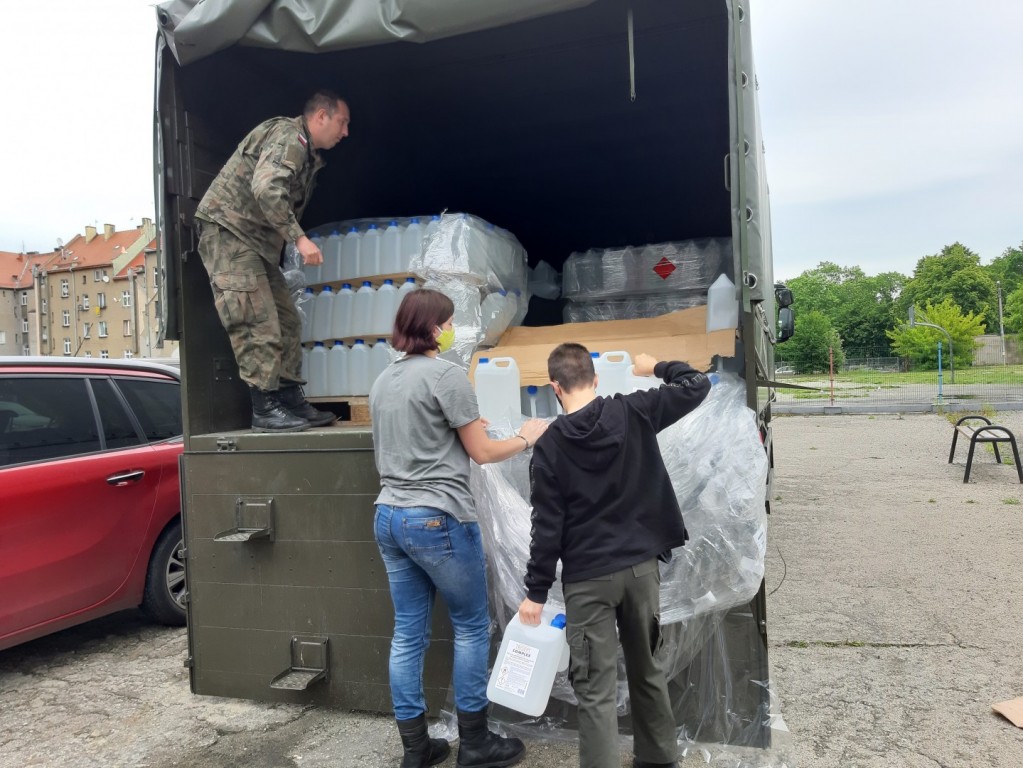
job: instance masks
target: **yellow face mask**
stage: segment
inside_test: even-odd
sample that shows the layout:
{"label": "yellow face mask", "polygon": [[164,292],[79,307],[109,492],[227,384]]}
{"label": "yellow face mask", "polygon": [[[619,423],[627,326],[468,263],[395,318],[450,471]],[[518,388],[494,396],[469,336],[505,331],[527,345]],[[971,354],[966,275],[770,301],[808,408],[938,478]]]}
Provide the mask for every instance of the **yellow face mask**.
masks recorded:
{"label": "yellow face mask", "polygon": [[436,338],[440,353],[444,353],[451,349],[455,336],[454,331],[451,327],[446,329],[440,329],[440,333]]}

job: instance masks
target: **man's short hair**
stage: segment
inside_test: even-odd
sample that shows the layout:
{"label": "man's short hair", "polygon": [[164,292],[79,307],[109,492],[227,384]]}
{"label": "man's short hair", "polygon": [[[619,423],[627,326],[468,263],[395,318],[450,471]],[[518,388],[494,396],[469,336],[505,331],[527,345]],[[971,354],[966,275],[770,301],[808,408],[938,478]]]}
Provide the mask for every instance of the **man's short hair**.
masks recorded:
{"label": "man's short hair", "polygon": [[335,92],[328,89],[320,89],[313,94],[307,101],[302,114],[307,117],[311,117],[320,109],[325,109],[329,117],[333,117],[337,109],[338,103],[345,100]]}
{"label": "man's short hair", "polygon": [[551,381],[556,381],[565,392],[573,392],[580,388],[592,386],[595,376],[595,371],[591,354],[583,345],[576,343],[563,343],[554,349],[548,357],[548,374]]}

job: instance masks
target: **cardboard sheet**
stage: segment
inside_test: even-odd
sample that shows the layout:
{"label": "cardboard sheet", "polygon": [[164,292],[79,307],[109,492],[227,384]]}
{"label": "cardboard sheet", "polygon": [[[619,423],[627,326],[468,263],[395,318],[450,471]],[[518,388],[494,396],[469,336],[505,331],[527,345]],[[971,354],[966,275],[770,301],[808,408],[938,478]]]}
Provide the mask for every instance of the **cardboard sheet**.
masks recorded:
{"label": "cardboard sheet", "polygon": [[1017,727],[1023,728],[1023,697],[1019,697],[1011,700],[991,705],[992,709],[1005,717]]}
{"label": "cardboard sheet", "polygon": [[480,357],[494,358],[509,357],[515,359],[520,375],[520,384],[541,386],[550,382],[547,373],[547,357],[559,343],[577,342],[596,352],[626,351],[633,357],[640,353],[648,353],[661,360],[683,360],[700,370],[709,369],[713,355],[732,356],[735,350],[735,329],[706,333],[706,306],[675,311],[655,318],[566,324],[551,326],[509,328],[496,347],[475,353],[468,375],[472,381]]}

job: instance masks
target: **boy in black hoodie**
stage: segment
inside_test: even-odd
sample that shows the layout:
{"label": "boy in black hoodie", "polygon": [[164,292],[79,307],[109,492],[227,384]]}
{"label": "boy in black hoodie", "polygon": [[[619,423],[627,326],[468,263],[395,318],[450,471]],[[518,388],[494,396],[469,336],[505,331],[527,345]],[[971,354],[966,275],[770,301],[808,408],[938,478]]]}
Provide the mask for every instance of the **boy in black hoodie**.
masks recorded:
{"label": "boy in black hoodie", "polygon": [[656,375],[666,383],[660,388],[607,398],[595,396],[596,378],[590,353],[580,344],[561,344],[548,357],[548,376],[565,411],[536,443],[530,467],[532,514],[531,548],[525,581],[527,595],[518,612],[523,623],[537,625],[560,557],[571,659],[570,676],[579,704],[580,768],[620,768],[615,701],[619,636],[623,648],[631,703],[636,768],[676,767],[676,729],[665,678],[654,657],[660,644],[658,561],[668,561],[672,549],[683,545],[688,537],[673,488],[657,444],[656,434],[696,408],[711,390],[708,377],[682,362],[659,362],[647,354],[638,355],[633,365],[637,376]]}

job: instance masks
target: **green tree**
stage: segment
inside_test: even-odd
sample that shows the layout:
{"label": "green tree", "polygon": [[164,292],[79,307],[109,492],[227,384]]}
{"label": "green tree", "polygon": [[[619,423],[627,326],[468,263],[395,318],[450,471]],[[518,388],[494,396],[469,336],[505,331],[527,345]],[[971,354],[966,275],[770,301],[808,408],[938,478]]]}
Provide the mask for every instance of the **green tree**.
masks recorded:
{"label": "green tree", "polygon": [[986,320],[989,325],[993,315],[997,321],[996,286],[986,270],[980,264],[979,256],[957,242],[949,246],[945,246],[939,254],[921,258],[918,262],[913,276],[907,283],[900,297],[898,316],[902,319],[910,306],[922,306],[928,303],[939,305],[948,298],[965,313],[971,313]]}
{"label": "green tree", "polygon": [[796,316],[795,331],[793,337],[784,344],[785,363],[792,364],[797,373],[808,373],[829,371],[830,350],[833,350],[836,369],[844,363],[841,339],[828,317],[822,312],[815,310],[805,313],[799,311]]}
{"label": "green tree", "polygon": [[[1008,248],[1003,253],[984,268],[990,278],[1000,285],[1003,302],[1003,316],[1010,295],[1023,287],[1023,243],[1017,248]],[[995,332],[997,328],[997,304],[995,304],[992,322],[988,322],[988,328]]]}
{"label": "green tree", "polygon": [[[926,303],[923,308],[916,306],[915,311],[917,320],[940,326],[948,332],[953,341],[956,367],[961,368],[972,365],[974,351],[979,345],[974,338],[984,332],[983,318],[971,312],[965,314],[949,298],[937,304]],[[943,353],[947,361],[948,349],[947,337],[940,330],[918,325],[910,328],[908,322],[887,333],[898,356],[909,358],[914,365],[926,368],[937,368],[937,342],[942,341]]]}
{"label": "green tree", "polygon": [[873,353],[887,349],[889,342],[885,332],[895,325],[896,300],[908,278],[898,273],[892,272],[876,276],[867,276],[860,267],[842,267],[831,262],[821,262],[816,268],[806,271],[786,283],[793,292],[797,317],[816,311],[825,314],[841,337],[844,348]]}
{"label": "green tree", "polygon": [[1005,331],[1007,333],[1023,334],[1023,284],[1004,299],[1003,310],[1003,319]]}

